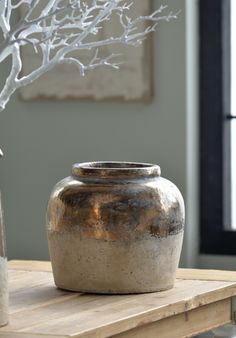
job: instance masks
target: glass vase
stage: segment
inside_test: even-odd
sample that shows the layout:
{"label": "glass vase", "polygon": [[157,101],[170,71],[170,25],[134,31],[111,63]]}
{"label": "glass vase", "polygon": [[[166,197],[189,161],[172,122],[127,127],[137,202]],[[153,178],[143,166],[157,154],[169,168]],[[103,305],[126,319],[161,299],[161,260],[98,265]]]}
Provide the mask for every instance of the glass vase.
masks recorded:
{"label": "glass vase", "polygon": [[5,230],[4,223],[2,206],[1,199],[1,193],[0,195],[0,327],[6,325],[8,322],[8,277],[7,262],[6,251]]}

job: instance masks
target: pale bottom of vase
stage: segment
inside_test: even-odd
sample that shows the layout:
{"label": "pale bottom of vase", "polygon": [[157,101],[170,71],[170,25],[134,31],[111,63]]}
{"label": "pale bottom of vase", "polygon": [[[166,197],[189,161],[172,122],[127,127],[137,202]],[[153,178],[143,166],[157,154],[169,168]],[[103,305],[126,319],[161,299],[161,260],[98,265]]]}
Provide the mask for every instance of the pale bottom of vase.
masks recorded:
{"label": "pale bottom of vase", "polygon": [[7,259],[4,257],[0,257],[0,327],[6,325],[8,322],[8,291],[7,264]]}
{"label": "pale bottom of vase", "polygon": [[150,237],[132,242],[107,241],[89,238],[81,238],[81,234],[74,232],[63,233],[48,231],[49,249],[51,258],[55,284],[61,288],[75,291],[86,292],[112,294],[122,294],[151,292],[165,290],[173,287],[180,256],[182,246],[183,232],[163,238]]}

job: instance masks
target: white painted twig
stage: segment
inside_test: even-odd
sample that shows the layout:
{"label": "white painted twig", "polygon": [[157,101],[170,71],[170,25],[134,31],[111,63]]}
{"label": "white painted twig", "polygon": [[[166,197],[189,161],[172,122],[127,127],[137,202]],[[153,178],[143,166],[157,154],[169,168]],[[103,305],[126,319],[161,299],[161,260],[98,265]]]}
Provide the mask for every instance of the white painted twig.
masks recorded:
{"label": "white painted twig", "polygon": [[[177,17],[177,14],[170,13],[162,15],[167,6],[162,6],[152,14],[132,19],[128,14],[133,3],[128,0],[50,0],[46,1],[40,0],[0,0],[0,38],[0,63],[11,56],[12,64],[12,68],[3,88],[0,94],[0,111],[4,109],[11,96],[18,88],[29,84],[56,65],[63,63],[76,64],[82,76],[88,71],[100,66],[108,66],[115,69],[119,68],[120,63],[116,62],[115,55],[111,55],[101,58],[99,56],[99,49],[105,45],[124,44],[138,46],[146,37],[151,32],[155,30],[159,21],[168,21]],[[36,54],[41,55],[41,65],[26,76],[21,75],[22,67],[21,48],[29,44],[33,47]],[[102,26],[103,22],[108,21],[113,19],[113,15],[118,15],[122,29],[122,32],[116,36],[111,36],[104,39],[93,39],[99,32]],[[71,57],[71,53],[77,50],[94,50],[94,55],[90,61],[86,64],[76,57]],[[22,7],[24,7],[24,13],[13,27],[11,18],[14,12]],[[140,29],[140,25],[144,22],[149,22],[149,26],[145,30]]]}

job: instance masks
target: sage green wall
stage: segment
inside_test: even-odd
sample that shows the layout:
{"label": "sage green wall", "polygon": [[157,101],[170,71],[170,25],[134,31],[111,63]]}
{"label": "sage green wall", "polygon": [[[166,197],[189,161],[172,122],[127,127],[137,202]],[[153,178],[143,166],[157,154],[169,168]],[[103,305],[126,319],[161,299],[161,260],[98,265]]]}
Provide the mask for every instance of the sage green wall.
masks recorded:
{"label": "sage green wall", "polygon": [[[182,12],[177,21],[160,24],[154,38],[155,42],[154,72],[155,82],[155,97],[150,104],[113,102],[47,101],[21,102],[16,95],[12,98],[5,111],[0,114],[0,143],[5,153],[0,166],[1,188],[3,197],[7,235],[8,254],[9,258],[27,259],[47,259],[48,255],[45,228],[45,216],[47,200],[54,184],[62,178],[70,174],[71,164],[77,162],[95,160],[122,160],[158,163],[161,167],[163,175],[176,183],[185,196],[186,189],[186,110],[185,97],[186,93],[185,74],[185,55],[186,51],[185,34],[185,0],[171,0],[166,1],[173,10],[182,8]],[[164,2],[160,0],[154,0],[155,7]],[[1,70],[2,75],[5,71],[5,65]]]}

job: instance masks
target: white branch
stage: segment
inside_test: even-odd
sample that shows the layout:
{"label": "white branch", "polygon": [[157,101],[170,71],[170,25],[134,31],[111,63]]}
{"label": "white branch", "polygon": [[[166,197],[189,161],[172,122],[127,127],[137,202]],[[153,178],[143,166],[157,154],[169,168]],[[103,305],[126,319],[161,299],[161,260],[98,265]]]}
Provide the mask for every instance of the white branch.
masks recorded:
{"label": "white branch", "polygon": [[10,97],[15,91],[19,86],[19,84],[18,77],[22,69],[22,64],[20,54],[20,50],[19,45],[15,44],[12,49],[12,66],[11,71],[6,81],[5,85],[0,94],[0,110],[3,110]]}
{"label": "white branch", "polygon": [[0,27],[2,31],[4,38],[6,37],[8,32],[9,32],[10,28],[9,21],[8,23],[6,14],[7,8],[7,0],[0,0]]}
{"label": "white branch", "polygon": [[[0,0],[0,26],[3,38],[0,42],[0,63],[11,55],[12,61],[12,68],[10,73],[0,94],[0,110],[4,109],[6,104],[16,89],[29,84],[56,65],[63,63],[73,64],[77,66],[81,75],[88,71],[100,66],[108,66],[115,69],[119,68],[120,63],[113,61],[117,55],[110,55],[100,58],[99,53],[100,48],[107,45],[120,44],[137,46],[145,39],[148,34],[156,29],[157,25],[160,21],[168,21],[177,17],[178,13],[162,15],[163,11],[166,10],[166,6],[162,6],[151,14],[132,19],[128,14],[133,2],[128,0],[50,0],[43,2],[40,0]],[[41,65],[26,76],[21,76],[22,64],[20,53],[22,47],[30,45],[38,55],[42,55],[41,61]],[[114,19],[114,15],[118,15],[122,32],[114,36],[109,36],[105,39],[98,39],[97,36],[104,22]],[[94,55],[86,65],[77,57],[71,56],[71,52],[80,51],[83,50],[95,50]],[[11,27],[11,19],[13,12],[20,9],[21,7],[25,8],[24,13],[14,27]],[[149,26],[142,26],[145,22],[149,22]]]}

